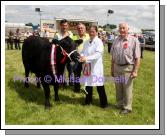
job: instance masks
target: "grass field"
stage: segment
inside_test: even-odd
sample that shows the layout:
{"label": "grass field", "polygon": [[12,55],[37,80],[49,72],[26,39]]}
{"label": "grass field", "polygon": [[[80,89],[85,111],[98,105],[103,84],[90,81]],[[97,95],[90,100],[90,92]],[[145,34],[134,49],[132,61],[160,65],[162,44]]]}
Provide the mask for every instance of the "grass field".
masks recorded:
{"label": "grass field", "polygon": [[[52,85],[51,88],[51,102],[53,106],[50,111],[44,110],[44,96],[43,89],[37,89],[35,84],[32,83],[28,89],[24,88],[24,84],[19,81],[14,81],[14,76],[24,77],[24,70],[21,55],[21,51],[15,50],[6,50],[5,53],[5,121],[6,125],[72,125],[76,124],[83,125],[151,125],[155,124],[155,73],[155,56],[154,52],[150,51],[144,51],[144,59],[141,60],[141,65],[138,77],[134,82],[134,87],[133,94],[134,92],[133,103],[133,112],[127,115],[123,115],[119,114],[120,110],[112,106],[116,103],[115,96],[115,89],[114,84],[111,80],[105,83],[105,87],[110,107],[106,109],[99,108],[99,100],[98,95],[96,89],[94,90],[93,95],[93,104],[89,106],[83,106],[84,99],[85,95],[82,93],[74,93],[71,88],[64,89],[60,89],[59,92],[60,102],[54,102],[54,93]],[[107,46],[104,55],[104,68],[105,76],[110,76],[110,68],[111,64],[110,60],[110,56],[107,52]],[[35,75],[31,75],[32,78]]]}

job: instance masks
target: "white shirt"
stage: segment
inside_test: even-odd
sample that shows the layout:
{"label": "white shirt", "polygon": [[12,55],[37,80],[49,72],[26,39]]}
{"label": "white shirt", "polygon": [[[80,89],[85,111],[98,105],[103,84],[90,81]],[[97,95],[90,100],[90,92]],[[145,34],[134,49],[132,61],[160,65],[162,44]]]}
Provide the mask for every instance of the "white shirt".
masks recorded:
{"label": "white shirt", "polygon": [[[90,40],[89,40],[85,42],[84,41],[83,51],[81,52],[81,56],[86,56],[86,63],[90,63],[91,67],[91,72],[90,76],[84,76],[81,82],[82,84],[82,81],[85,85],[86,86],[103,86],[104,84],[103,67],[103,53],[104,49],[103,42],[96,36],[90,44]],[[83,65],[84,67],[84,64]]]}
{"label": "white shirt", "polygon": [[47,31],[45,32],[43,32],[43,36],[44,38],[48,38],[49,36],[49,32]]}
{"label": "white shirt", "polygon": [[[61,32],[60,32],[56,34],[55,39],[60,40],[64,38],[64,34],[63,36]],[[73,37],[73,33],[70,31],[68,31],[68,35],[71,39]]]}
{"label": "white shirt", "polygon": [[27,32],[23,35],[26,37],[32,36],[32,33],[28,32]]}

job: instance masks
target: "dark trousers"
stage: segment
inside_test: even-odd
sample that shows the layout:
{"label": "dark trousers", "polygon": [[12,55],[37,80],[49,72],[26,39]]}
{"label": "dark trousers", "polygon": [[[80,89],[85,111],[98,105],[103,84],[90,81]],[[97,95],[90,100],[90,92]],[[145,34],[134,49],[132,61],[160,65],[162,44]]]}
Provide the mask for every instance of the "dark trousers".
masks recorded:
{"label": "dark trousers", "polygon": [[74,75],[75,79],[74,86],[74,90],[75,92],[79,92],[80,90],[80,84],[79,80],[81,75],[82,67],[82,63],[78,63],[77,66],[78,67],[74,69]]}
{"label": "dark trousers", "polygon": [[10,50],[8,49],[13,49],[13,39],[9,38],[7,41],[7,49]]}
{"label": "dark trousers", "polygon": [[[103,108],[107,107],[108,103],[107,100],[107,96],[106,95],[104,86],[97,86],[96,89],[97,87],[97,91],[99,95],[100,102],[100,106]],[[86,86],[86,91],[89,93],[86,95],[85,104],[91,104],[92,102],[93,88],[92,86]]]}
{"label": "dark trousers", "polygon": [[108,52],[109,54],[112,46],[112,43],[108,43]]}
{"label": "dark trousers", "polygon": [[66,66],[68,73],[69,81],[69,85],[73,85],[74,83],[74,79],[72,78],[74,77],[73,74],[72,64],[71,66],[70,62],[67,62]]}
{"label": "dark trousers", "polygon": [[19,39],[15,39],[15,49],[19,49],[20,50],[21,49],[20,44],[20,40]]}
{"label": "dark trousers", "polygon": [[141,47],[141,58],[143,58],[143,55],[144,47]]}

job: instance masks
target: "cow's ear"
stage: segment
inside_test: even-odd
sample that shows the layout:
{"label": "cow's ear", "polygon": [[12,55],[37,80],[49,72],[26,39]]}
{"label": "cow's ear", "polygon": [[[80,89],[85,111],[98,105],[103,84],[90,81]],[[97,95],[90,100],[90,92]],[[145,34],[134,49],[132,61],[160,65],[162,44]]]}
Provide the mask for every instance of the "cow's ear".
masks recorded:
{"label": "cow's ear", "polygon": [[84,41],[81,39],[77,40],[74,40],[74,41],[77,45],[78,46]]}
{"label": "cow's ear", "polygon": [[60,43],[59,40],[55,39],[53,39],[52,42],[52,44],[56,44],[55,45]]}

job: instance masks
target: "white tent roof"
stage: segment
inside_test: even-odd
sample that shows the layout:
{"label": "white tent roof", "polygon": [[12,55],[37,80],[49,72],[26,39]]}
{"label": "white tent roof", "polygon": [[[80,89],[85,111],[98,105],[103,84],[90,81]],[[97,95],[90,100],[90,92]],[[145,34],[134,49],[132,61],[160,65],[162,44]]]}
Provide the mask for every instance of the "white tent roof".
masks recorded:
{"label": "white tent roof", "polygon": [[8,27],[24,27],[25,25],[25,23],[5,23],[5,26]]}

